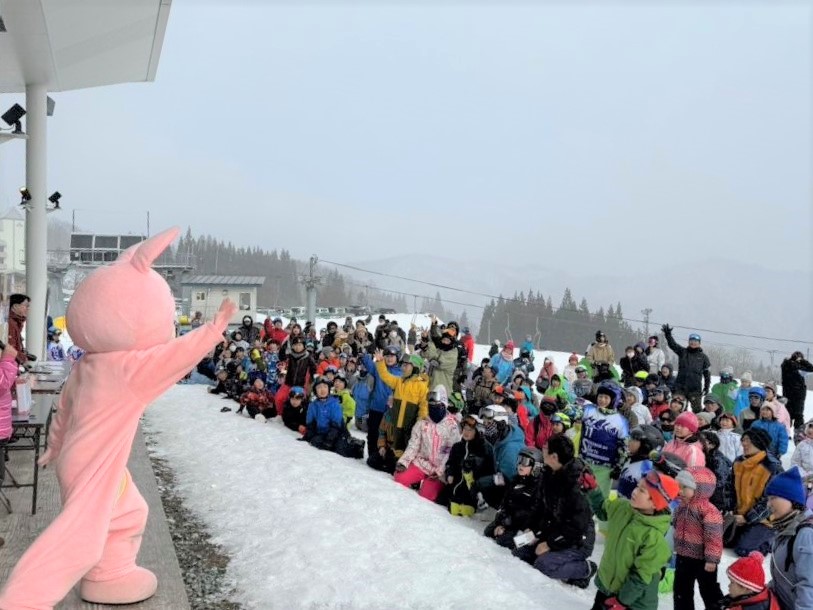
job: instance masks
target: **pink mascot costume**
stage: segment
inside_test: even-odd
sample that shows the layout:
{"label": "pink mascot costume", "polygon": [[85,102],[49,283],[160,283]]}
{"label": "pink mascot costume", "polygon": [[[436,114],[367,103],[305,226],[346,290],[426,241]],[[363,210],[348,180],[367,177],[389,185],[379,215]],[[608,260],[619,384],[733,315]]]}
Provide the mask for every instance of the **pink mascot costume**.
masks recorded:
{"label": "pink mascot costume", "polygon": [[177,228],[163,232],[123,252],[115,263],[94,271],[76,290],[67,309],[68,330],[75,343],[87,352],[74,367],[63,389],[50,431],[48,448],[40,463],[54,462],[61,490],[62,511],[23,555],[0,594],[0,610],[51,610],[80,581],[80,596],[88,602],[115,604],[133,603],[151,597],[158,587],[155,574],[135,564],[149,511],[126,467],[139,419],[147,406],[179,380],[217,344],[237,307],[226,299],[212,321],[178,338],[174,338],[174,300],[167,284],[150,265],[179,234]]}

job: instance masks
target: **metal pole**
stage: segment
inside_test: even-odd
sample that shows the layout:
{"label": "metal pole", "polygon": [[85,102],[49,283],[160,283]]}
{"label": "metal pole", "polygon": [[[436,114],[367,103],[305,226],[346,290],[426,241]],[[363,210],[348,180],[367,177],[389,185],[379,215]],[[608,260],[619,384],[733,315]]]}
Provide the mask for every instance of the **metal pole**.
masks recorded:
{"label": "metal pole", "polygon": [[26,328],[26,350],[42,360],[45,350],[45,339],[47,284],[47,225],[46,212],[47,190],[47,137],[46,127],[47,105],[47,90],[45,85],[29,84],[26,88],[27,129],[28,137],[26,144],[26,186],[31,194],[30,207],[27,213],[25,256],[26,264],[26,293],[31,300]]}
{"label": "metal pole", "polygon": [[646,308],[640,311],[642,313],[644,317],[645,327],[645,333],[648,338],[649,334],[649,317],[653,310],[650,308]]}
{"label": "metal pole", "polygon": [[75,211],[77,210],[72,210],[72,223],[71,232],[74,233],[75,231]]}
{"label": "metal pole", "polygon": [[148,211],[146,212],[147,232],[147,237],[150,237],[150,212]]}
{"label": "metal pole", "polygon": [[315,255],[310,257],[309,266],[309,274],[303,279],[306,289],[306,313],[307,321],[314,323],[316,318],[315,314],[316,306],[316,287],[320,282],[320,278],[315,275],[315,269],[318,259]]}

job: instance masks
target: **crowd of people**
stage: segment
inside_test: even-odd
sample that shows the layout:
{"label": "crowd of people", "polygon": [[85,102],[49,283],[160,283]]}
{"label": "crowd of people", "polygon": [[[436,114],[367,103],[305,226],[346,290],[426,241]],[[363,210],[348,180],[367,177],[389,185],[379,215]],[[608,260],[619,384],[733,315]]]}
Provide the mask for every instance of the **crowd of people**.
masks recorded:
{"label": "crowd of people", "polygon": [[[584,355],[573,353],[560,373],[551,357],[537,363],[532,343],[493,345],[488,358],[474,362],[474,342],[469,329],[432,318],[429,329],[403,328],[382,314],[373,330],[367,330],[372,319],[329,323],[322,329],[274,318],[257,325],[248,315],[196,369],[216,384],[208,391],[235,400],[235,410],[263,422],[278,417],[306,443],[348,457],[364,458],[364,444],[350,429],[366,432],[366,464],[462,518],[492,509],[497,512],[483,533],[549,577],[584,589],[593,579],[597,588],[594,608],[656,608],[659,593],[672,592],[676,609],[694,608],[695,581],[706,608],[750,608],[813,609],[813,422],[804,423],[805,372],[813,372],[813,365],[796,351],[782,362],[782,383],[756,384],[750,372],[719,371],[719,382],[712,386],[711,367],[698,334],[689,334],[687,346],[678,344],[669,325],[662,326],[663,335],[677,362],[670,364],[657,336],[625,349],[620,359],[601,330]],[[741,557],[728,570],[729,594],[722,593],[716,572],[725,546]],[[591,560],[597,529],[607,540],[599,564]],[[771,584],[766,586],[762,557],[771,553]],[[792,449],[791,469],[784,470],[780,459]]]}

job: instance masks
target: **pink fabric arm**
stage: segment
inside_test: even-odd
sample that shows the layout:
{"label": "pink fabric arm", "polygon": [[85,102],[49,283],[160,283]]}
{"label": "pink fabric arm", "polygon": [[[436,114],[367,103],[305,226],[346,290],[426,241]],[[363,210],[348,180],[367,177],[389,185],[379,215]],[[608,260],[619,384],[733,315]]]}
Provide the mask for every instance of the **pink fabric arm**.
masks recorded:
{"label": "pink fabric arm", "polygon": [[16,359],[9,356],[5,356],[0,361],[0,391],[6,392],[10,390],[18,377],[19,369]]}
{"label": "pink fabric arm", "polygon": [[222,338],[222,334],[228,324],[229,316],[217,316],[214,320],[182,336],[161,345],[129,355],[130,361],[130,388],[141,396],[145,402],[151,402],[179,380],[199,362]]}
{"label": "pink fabric arm", "polygon": [[66,399],[67,391],[67,384],[63,391],[59,396],[57,409],[52,419],[47,440],[48,448],[38,461],[39,465],[44,466],[54,461],[59,455],[64,439],[64,435],[70,415],[69,401]]}

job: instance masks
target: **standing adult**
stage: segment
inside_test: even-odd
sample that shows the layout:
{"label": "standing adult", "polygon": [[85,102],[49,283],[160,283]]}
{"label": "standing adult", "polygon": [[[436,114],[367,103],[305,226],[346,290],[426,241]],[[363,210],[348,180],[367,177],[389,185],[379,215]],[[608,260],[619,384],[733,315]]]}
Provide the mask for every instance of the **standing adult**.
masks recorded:
{"label": "standing adult", "polygon": [[589,348],[586,356],[589,362],[594,365],[602,363],[606,363],[612,365],[615,361],[615,356],[613,348],[609,343],[606,335],[603,330],[598,330],[595,335],[596,341]]}
{"label": "standing adult", "polygon": [[804,421],[804,406],[807,389],[803,372],[813,372],[813,364],[806,360],[801,351],[796,351],[782,362],[781,368],[783,395],[787,400],[787,408],[792,419],[792,424],[796,431],[798,436],[803,437]]}
{"label": "standing adult", "polygon": [[654,335],[649,337],[646,352],[646,356],[649,366],[649,372],[652,373],[657,374],[665,364],[665,355],[662,349],[658,346],[659,340],[657,336]]}
{"label": "standing adult", "polygon": [[464,327],[462,330],[462,336],[460,341],[466,351],[468,362],[473,363],[474,359],[475,341],[473,336],[470,331],[469,327]]}
{"label": "standing adult", "polygon": [[709,393],[711,380],[710,369],[710,362],[707,355],[703,351],[701,345],[701,338],[699,334],[693,333],[689,335],[688,347],[684,347],[677,344],[672,335],[673,328],[666,323],[662,328],[668,344],[678,357],[678,372],[675,387],[676,391],[685,395],[689,400],[695,413],[699,412],[702,408],[701,399],[703,394]]}
{"label": "standing adult", "polygon": [[30,304],[30,296],[18,293],[10,295],[9,304],[8,335],[8,343],[17,351],[16,360],[20,365],[26,364],[28,360],[22,337],[23,328],[26,322]]}

